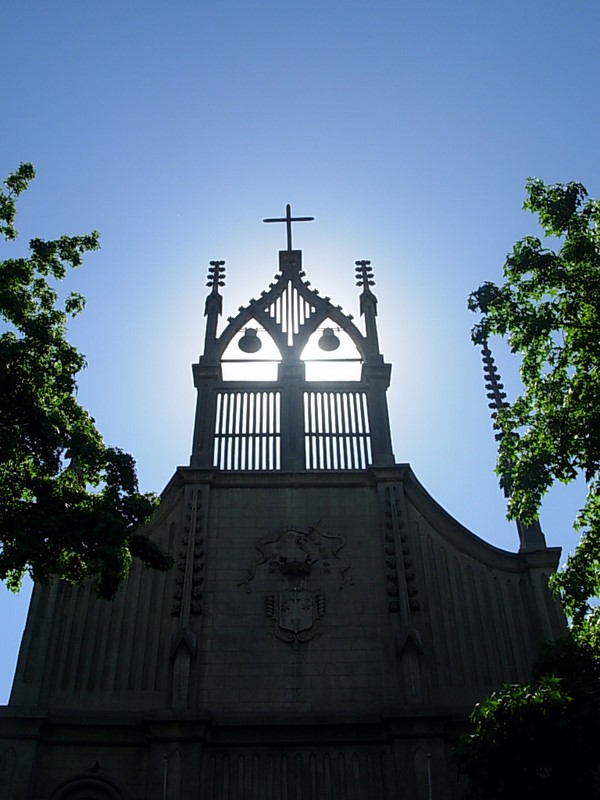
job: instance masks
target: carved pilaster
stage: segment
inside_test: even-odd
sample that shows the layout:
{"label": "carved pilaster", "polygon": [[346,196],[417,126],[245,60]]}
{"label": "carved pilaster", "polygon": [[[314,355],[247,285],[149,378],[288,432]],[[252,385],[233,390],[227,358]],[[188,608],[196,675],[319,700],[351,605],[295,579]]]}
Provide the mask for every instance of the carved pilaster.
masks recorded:
{"label": "carved pilaster", "polygon": [[406,699],[410,703],[418,703],[422,701],[421,658],[423,651],[421,636],[413,618],[419,607],[416,576],[410,546],[407,509],[403,486],[390,484],[383,487],[384,513],[384,544],[388,598],[388,607],[391,612],[398,612],[402,624],[396,633],[395,646],[396,652],[400,660]]}
{"label": "carved pilaster", "polygon": [[389,610],[393,612],[402,611],[402,618],[410,622],[413,612],[419,609],[418,595],[408,534],[408,524],[404,494],[402,486],[396,487],[388,484],[385,488],[385,527],[384,542],[388,596],[390,597]]}
{"label": "carved pilaster", "polygon": [[187,707],[191,661],[196,657],[196,634],[190,625],[192,617],[200,615],[202,611],[204,568],[204,535],[205,519],[202,488],[196,487],[189,489],[189,498],[186,507],[181,546],[178,554],[176,583],[171,614],[179,618],[179,625],[173,636],[171,646],[171,657],[173,661],[172,696],[172,705],[176,708]]}

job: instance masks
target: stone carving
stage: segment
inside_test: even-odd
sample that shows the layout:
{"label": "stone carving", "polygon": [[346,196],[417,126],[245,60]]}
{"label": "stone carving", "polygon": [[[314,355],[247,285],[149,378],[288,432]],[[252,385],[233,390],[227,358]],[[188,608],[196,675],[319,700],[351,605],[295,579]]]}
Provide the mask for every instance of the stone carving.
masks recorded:
{"label": "stone carving", "polygon": [[340,589],[351,580],[347,574],[351,563],[340,553],[346,542],[341,536],[324,533],[313,526],[304,529],[288,525],[275,535],[261,538],[255,545],[262,556],[249,566],[245,578],[237,585],[245,587],[247,592],[251,592],[251,584],[259,568],[266,567],[269,574],[278,574],[287,582],[283,587],[266,595],[265,600],[266,615],[273,623],[271,633],[283,642],[290,643],[295,648],[321,634],[318,622],[325,616],[326,604],[325,594],[309,583],[318,574],[325,576],[335,574],[339,580]]}
{"label": "stone carving", "polygon": [[321,633],[316,621],[325,615],[325,596],[314,590],[307,589],[302,586],[292,586],[275,594],[267,595],[265,599],[265,608],[268,617],[273,620],[273,634],[283,641],[292,644],[295,649],[300,644],[308,641]]}
{"label": "stone carving", "polygon": [[411,612],[419,610],[419,604],[417,595],[416,578],[411,557],[404,510],[396,495],[395,487],[389,486],[386,493],[385,508],[385,522],[384,547],[386,571],[388,602],[389,611],[397,613],[400,609],[400,593],[399,574],[403,576],[408,605]]}
{"label": "stone carving", "polygon": [[187,617],[189,615],[200,615],[202,611],[204,558],[204,538],[202,534],[203,523],[202,508],[202,496],[200,491],[195,490],[187,511],[180,551],[178,552],[177,569],[179,573],[175,578],[176,588],[173,595],[174,603],[171,610],[171,616]]}
{"label": "stone carving", "polygon": [[305,529],[293,526],[286,526],[274,535],[261,538],[255,544],[261,556],[248,567],[246,576],[238,584],[249,592],[257,570],[266,565],[271,573],[279,572],[288,577],[307,576],[316,565],[317,570],[327,575],[334,573],[340,578],[339,588],[352,581],[347,574],[350,567],[350,560],[340,552],[346,545],[344,538],[338,535],[325,533],[314,526],[309,526]]}

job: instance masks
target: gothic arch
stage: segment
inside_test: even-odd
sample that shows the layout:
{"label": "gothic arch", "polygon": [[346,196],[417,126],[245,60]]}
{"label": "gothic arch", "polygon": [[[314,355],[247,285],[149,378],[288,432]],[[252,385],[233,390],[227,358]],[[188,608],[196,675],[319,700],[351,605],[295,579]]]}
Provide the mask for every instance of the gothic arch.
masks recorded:
{"label": "gothic arch", "polygon": [[[312,288],[303,276],[301,251],[280,251],[279,272],[260,297],[239,308],[237,317],[229,317],[225,330],[217,336],[218,320],[222,313],[222,299],[218,288],[224,285],[223,262],[211,262],[207,285],[211,287],[204,310],[207,317],[204,353],[192,367],[198,394],[191,466],[232,471],[358,470],[371,465],[390,466],[394,463],[386,397],[391,365],[385,364],[379,349],[376,321],[376,298],[370,288],[374,283],[370,261],[356,262],[356,283],[361,287],[360,310],[366,327],[364,336],[352,322],[352,318]],[[254,371],[249,378],[228,380],[221,367],[239,360],[222,356],[237,335],[246,327],[240,343],[242,352],[252,354],[260,349],[252,323],[270,337],[281,359],[274,377],[263,380]],[[301,358],[305,346],[322,325],[323,350],[330,354],[341,344],[334,341],[336,328],[355,347],[349,360],[361,366],[352,376],[310,369],[309,375]],[[318,358],[307,361],[337,363],[335,357]],[[340,355],[339,362],[343,367],[347,357]],[[259,363],[259,357],[243,361]],[[325,345],[327,327],[330,340]]]}
{"label": "gothic arch", "polygon": [[293,344],[288,344],[288,336],[276,319],[269,314],[269,309],[275,302],[282,291],[289,291],[282,280],[280,292],[276,293],[272,290],[266,298],[260,303],[254,299],[247,307],[241,307],[236,317],[229,319],[227,327],[216,340],[212,348],[211,356],[218,362],[236,335],[246,326],[254,322],[265,330],[274,342],[284,360],[293,354],[298,357],[310,337],[325,320],[329,319],[337,326],[348,334],[363,359],[368,360],[368,345],[366,339],[353,322],[350,317],[326,300],[307,290],[301,282],[295,284],[290,280],[290,286],[298,292],[298,296],[308,307],[312,305],[312,312],[300,324],[295,319],[294,324],[299,328],[293,337]]}
{"label": "gothic arch", "polygon": [[49,800],[127,800],[125,793],[109,780],[98,776],[85,775],[70,779],[62,784],[49,796]]}

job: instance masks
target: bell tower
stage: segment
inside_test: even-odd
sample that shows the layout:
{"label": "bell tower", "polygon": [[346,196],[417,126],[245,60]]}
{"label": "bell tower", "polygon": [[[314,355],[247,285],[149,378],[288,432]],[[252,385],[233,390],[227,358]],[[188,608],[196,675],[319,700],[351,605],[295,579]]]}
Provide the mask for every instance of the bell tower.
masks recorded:
{"label": "bell tower", "polygon": [[[285,221],[288,225],[288,249],[279,252],[279,271],[267,289],[228,319],[227,327],[217,336],[218,319],[222,312],[221,288],[225,284],[225,261],[210,261],[207,285],[211,288],[204,307],[207,320],[204,353],[192,368],[198,394],[191,467],[237,470],[280,470],[286,472],[309,470],[363,470],[371,466],[389,466],[394,463],[386,397],[392,367],[384,362],[379,349],[376,320],[377,300],[371,289],[375,282],[369,261],[356,261],[356,279],[361,289],[360,308],[366,328],[363,335],[351,318],[311,286],[302,268],[302,251],[291,249],[291,222],[313,218],[293,218],[288,204],[286,218],[264,220],[268,222]],[[360,365],[359,380],[307,380],[307,368],[316,363],[333,366],[352,363]],[[249,380],[223,380],[223,366],[242,362],[254,369]],[[255,377],[268,362],[277,366],[273,381]],[[303,355],[315,336],[322,359]],[[272,354],[267,362],[260,354],[266,337]],[[346,341],[345,355],[339,360],[335,356],[340,347],[340,333]],[[228,355],[234,342],[245,358]]]}

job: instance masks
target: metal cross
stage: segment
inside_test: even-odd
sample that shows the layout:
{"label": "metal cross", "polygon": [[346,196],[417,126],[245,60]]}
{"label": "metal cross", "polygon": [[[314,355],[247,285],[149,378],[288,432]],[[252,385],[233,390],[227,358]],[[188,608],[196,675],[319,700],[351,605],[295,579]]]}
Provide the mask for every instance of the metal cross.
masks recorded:
{"label": "metal cross", "polygon": [[283,218],[271,218],[263,219],[263,222],[267,223],[278,222],[286,222],[287,238],[287,250],[292,251],[292,232],[291,223],[299,221],[313,221],[315,217],[291,217],[291,204],[286,204],[286,216]]}

